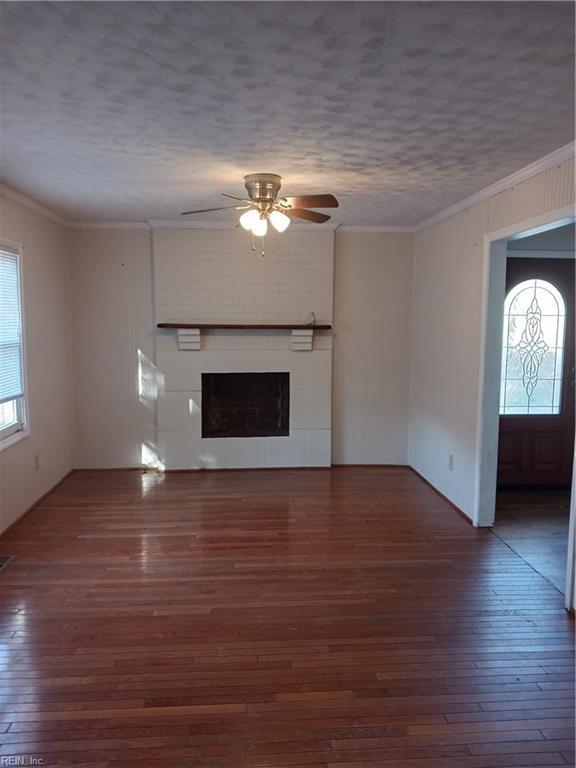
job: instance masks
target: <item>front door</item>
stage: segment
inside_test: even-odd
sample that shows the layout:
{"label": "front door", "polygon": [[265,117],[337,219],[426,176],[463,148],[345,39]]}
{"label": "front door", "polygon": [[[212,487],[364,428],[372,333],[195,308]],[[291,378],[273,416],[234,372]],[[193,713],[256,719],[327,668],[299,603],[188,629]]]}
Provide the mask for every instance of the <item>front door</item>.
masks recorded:
{"label": "front door", "polygon": [[498,466],[498,487],[538,487],[559,488],[571,486],[574,433],[574,325],[575,321],[574,306],[575,259],[507,258],[506,298],[503,337]]}

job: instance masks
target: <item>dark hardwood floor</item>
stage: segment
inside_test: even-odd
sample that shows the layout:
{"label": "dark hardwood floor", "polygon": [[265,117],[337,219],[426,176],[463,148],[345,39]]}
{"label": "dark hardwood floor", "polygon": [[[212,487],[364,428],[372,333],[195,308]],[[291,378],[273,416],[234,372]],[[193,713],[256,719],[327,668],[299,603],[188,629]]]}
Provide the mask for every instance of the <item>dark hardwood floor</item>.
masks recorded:
{"label": "dark hardwood floor", "polygon": [[548,580],[563,594],[565,593],[569,530],[570,506],[570,491],[549,491],[533,489],[526,491],[499,491],[496,500],[496,515],[494,533],[530,565]]}
{"label": "dark hardwood floor", "polygon": [[0,574],[1,755],[34,757],[47,766],[83,766],[87,768],[377,768],[499,768],[574,765],[573,626],[558,592],[489,530],[476,530],[408,469],[344,468],[336,470],[152,474],[126,471],[75,472],[0,540],[0,554],[16,555]]}

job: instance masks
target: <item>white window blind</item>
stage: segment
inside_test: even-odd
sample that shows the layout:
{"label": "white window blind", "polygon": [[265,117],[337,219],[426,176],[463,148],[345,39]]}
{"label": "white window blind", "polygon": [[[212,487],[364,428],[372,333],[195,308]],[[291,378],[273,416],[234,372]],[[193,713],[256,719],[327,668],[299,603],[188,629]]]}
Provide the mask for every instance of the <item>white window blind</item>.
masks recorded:
{"label": "white window blind", "polygon": [[20,293],[20,279],[18,254],[1,248],[0,253],[0,404],[23,396],[22,355],[22,331]]}

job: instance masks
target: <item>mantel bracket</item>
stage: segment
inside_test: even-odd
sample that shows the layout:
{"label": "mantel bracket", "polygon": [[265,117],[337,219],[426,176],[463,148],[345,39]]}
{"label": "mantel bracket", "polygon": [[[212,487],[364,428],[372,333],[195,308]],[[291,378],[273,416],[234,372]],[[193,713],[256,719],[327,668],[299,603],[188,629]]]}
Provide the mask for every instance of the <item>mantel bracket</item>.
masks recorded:
{"label": "mantel bracket", "polygon": [[[185,351],[198,351],[202,349],[202,331],[207,330],[216,329],[204,326],[193,327],[191,324],[185,327],[180,327],[175,325],[159,324],[158,327],[167,328],[169,327],[176,331],[178,350]],[[317,327],[313,326],[307,327],[298,327],[283,326],[279,327],[269,327],[268,330],[275,331],[290,331],[291,335],[291,351],[312,351],[313,347],[314,330],[320,330],[329,329],[330,326]],[[235,330],[253,330],[256,328],[239,327]]]}

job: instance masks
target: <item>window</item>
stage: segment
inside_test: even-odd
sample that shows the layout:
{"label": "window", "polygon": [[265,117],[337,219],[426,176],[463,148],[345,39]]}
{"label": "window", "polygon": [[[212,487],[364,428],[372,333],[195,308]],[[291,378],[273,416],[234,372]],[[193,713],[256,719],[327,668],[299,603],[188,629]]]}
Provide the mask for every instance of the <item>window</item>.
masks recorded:
{"label": "window", "polygon": [[500,413],[504,415],[560,414],[563,363],[565,320],[565,302],[555,286],[545,280],[531,279],[519,283],[511,289],[505,300],[504,313],[500,406]]}
{"label": "window", "polygon": [[23,431],[25,426],[25,401],[23,367],[22,321],[19,253],[1,245],[0,250],[0,444],[17,433]]}

